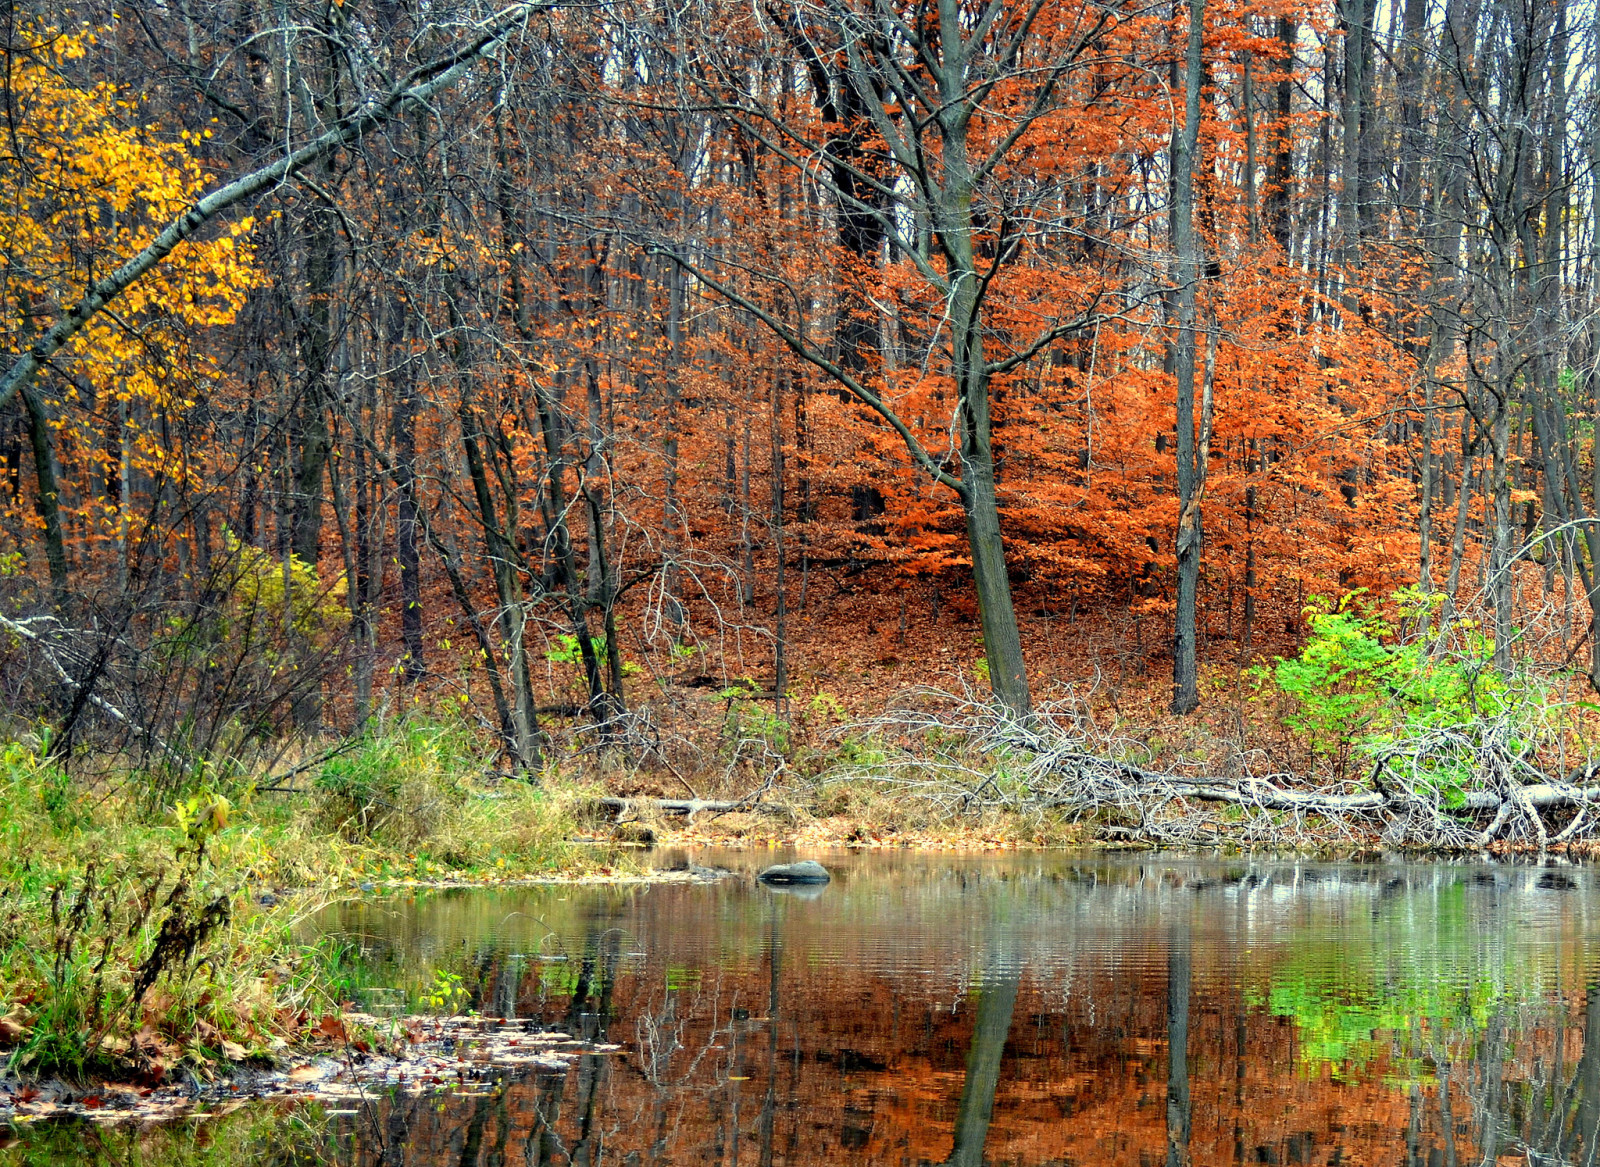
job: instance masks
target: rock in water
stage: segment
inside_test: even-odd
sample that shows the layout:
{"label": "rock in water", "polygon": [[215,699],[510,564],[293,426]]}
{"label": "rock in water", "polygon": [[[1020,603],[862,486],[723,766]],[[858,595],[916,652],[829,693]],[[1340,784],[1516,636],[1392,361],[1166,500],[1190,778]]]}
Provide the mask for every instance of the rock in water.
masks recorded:
{"label": "rock in water", "polygon": [[794,863],[774,865],[762,870],[757,877],[761,882],[777,885],[808,884],[816,885],[829,883],[831,878],[829,873],[819,862],[809,860]]}

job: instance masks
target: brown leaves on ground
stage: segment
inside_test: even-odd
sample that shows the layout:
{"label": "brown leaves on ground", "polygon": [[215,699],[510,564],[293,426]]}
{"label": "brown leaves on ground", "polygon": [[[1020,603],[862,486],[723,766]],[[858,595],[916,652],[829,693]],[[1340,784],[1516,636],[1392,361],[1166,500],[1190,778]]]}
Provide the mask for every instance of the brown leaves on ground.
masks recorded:
{"label": "brown leaves on ground", "polygon": [[0,1047],[13,1046],[20,1044],[30,1035],[33,1023],[31,1018],[18,1007],[14,1007],[0,1018]]}

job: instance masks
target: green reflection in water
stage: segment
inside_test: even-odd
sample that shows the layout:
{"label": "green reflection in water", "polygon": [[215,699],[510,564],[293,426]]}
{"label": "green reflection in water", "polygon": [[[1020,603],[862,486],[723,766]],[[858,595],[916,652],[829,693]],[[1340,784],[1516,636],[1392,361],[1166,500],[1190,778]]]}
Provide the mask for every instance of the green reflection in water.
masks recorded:
{"label": "green reflection in water", "polygon": [[1328,1071],[1337,1079],[1359,1078],[1377,1057],[1388,1057],[1386,1075],[1397,1084],[1434,1084],[1436,1061],[1468,1052],[1506,1013],[1516,1011],[1522,1029],[1540,1021],[1560,1023],[1566,1012],[1561,999],[1582,992],[1581,972],[1570,958],[1581,948],[1583,931],[1563,916],[1541,933],[1518,912],[1495,902],[1492,894],[1464,879],[1375,900],[1364,910],[1350,910],[1347,904],[1326,904],[1274,942],[1274,957],[1263,973],[1264,982],[1246,991],[1248,1003],[1295,1022],[1301,1070],[1313,1074]]}
{"label": "green reflection in water", "polygon": [[329,1121],[318,1106],[277,1107],[258,1105],[217,1117],[180,1120],[159,1125],[100,1126],[92,1123],[32,1123],[12,1128],[0,1127],[0,1167],[181,1167],[231,1167],[239,1163],[259,1167],[312,1167],[337,1161],[328,1133]]}

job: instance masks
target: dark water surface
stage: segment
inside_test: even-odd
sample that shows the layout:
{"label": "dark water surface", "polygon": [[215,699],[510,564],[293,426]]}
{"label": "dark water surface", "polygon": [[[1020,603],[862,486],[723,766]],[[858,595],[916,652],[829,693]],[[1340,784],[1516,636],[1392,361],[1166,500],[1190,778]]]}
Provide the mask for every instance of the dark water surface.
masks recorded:
{"label": "dark water surface", "polygon": [[813,897],[761,889],[747,878],[770,855],[701,855],[747,876],[715,886],[567,887],[386,896],[332,908],[315,925],[359,952],[352,993],[374,1009],[398,1008],[455,981],[484,1014],[539,1018],[624,1049],[583,1058],[564,1074],[526,1077],[437,1097],[383,1100],[362,1112],[328,1118],[245,1112],[202,1134],[108,1135],[76,1128],[22,1134],[0,1162],[305,1162],[323,1158],[356,1164],[791,1167],[831,1164],[1365,1164],[1600,1163],[1600,873],[1584,868],[1334,864],[1060,856],[821,855],[837,879]]}

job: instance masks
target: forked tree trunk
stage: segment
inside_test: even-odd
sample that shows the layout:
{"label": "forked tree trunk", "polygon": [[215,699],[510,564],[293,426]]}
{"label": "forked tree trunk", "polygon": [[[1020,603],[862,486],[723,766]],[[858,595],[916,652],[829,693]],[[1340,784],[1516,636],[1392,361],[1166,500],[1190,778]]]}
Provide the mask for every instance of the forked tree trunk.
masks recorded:
{"label": "forked tree trunk", "polygon": [[947,200],[938,209],[940,241],[955,270],[951,300],[954,370],[960,403],[961,493],[987,667],[994,696],[1017,718],[1031,717],[1031,698],[1002,539],[996,487],[992,424],[972,235],[970,191],[962,188],[961,178],[965,165],[965,124],[955,133],[947,130],[945,138],[947,168],[953,180],[946,185]]}

